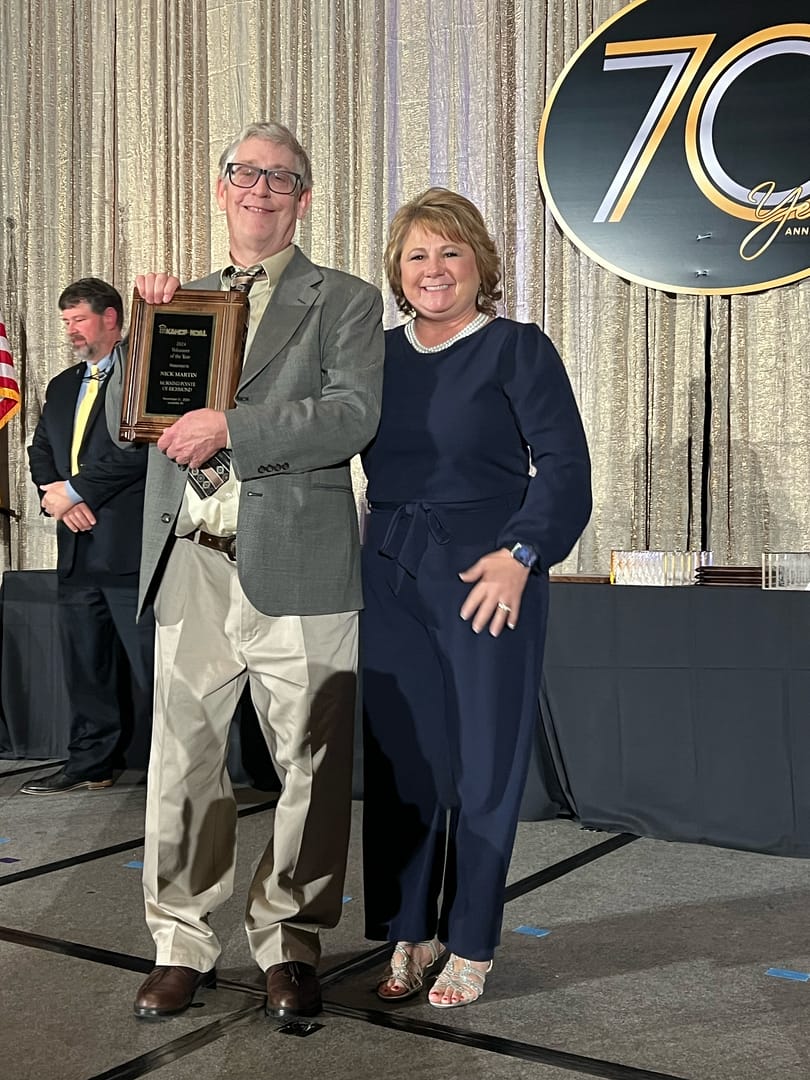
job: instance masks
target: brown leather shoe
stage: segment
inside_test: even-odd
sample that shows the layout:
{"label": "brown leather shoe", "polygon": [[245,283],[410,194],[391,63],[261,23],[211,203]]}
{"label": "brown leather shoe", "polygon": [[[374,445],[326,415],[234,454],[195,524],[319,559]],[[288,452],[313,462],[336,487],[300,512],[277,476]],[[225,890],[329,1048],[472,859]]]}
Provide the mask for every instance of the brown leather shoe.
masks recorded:
{"label": "brown leather shoe", "polygon": [[137,1017],[145,1019],[156,1019],[176,1015],[186,1010],[192,1003],[195,992],[199,987],[216,987],[216,973],[214,968],[207,972],[200,972],[191,968],[180,966],[156,966],[138,990],[134,1004],[134,1012]]}
{"label": "brown leather shoe", "polygon": [[314,1016],[321,1012],[322,1004],[320,984],[314,967],[294,960],[270,966],[266,971],[267,989],[266,1015],[275,1017],[298,1016]]}

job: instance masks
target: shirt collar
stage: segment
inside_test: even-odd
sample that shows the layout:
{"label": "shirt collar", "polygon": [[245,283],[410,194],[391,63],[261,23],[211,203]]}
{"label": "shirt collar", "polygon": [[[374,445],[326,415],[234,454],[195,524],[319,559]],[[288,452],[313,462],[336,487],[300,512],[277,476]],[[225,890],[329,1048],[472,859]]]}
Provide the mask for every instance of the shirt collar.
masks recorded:
{"label": "shirt collar", "polygon": [[[100,373],[107,373],[113,365],[116,347],[106,356],[97,362],[96,365]],[[91,369],[93,365],[91,361],[86,361],[86,371],[87,375],[91,375]]]}
{"label": "shirt collar", "polygon": [[[275,287],[294,254],[296,245],[290,244],[284,249],[261,261],[260,265],[265,269],[267,285],[270,289]],[[220,275],[221,282],[224,287],[229,287],[231,274],[236,267],[232,265],[225,268]],[[257,285],[264,284],[258,281]]]}

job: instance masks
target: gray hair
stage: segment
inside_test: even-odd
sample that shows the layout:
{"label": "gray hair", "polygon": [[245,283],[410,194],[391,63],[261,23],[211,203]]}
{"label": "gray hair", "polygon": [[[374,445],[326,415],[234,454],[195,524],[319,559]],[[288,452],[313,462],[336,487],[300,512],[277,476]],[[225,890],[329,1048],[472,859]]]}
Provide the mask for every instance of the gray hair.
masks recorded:
{"label": "gray hair", "polygon": [[219,160],[219,176],[223,181],[226,177],[226,167],[232,161],[239,146],[249,138],[258,138],[288,148],[296,159],[296,171],[302,176],[301,191],[310,190],[313,185],[311,165],[308,155],[295,136],[285,125],[272,121],[265,121],[250,124],[244,127],[230,144],[226,147]]}

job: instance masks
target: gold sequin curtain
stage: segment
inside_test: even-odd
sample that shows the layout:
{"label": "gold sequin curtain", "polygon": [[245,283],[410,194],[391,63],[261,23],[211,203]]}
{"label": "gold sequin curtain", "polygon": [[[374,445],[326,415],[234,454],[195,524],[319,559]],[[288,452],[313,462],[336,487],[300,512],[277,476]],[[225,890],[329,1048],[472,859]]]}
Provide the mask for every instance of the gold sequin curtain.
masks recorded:
{"label": "gold sequin curtain", "polygon": [[[71,359],[61,339],[56,300],[63,285],[90,272],[114,281],[128,302],[138,270],[169,267],[188,279],[227,260],[226,231],[211,193],[215,162],[225,144],[245,122],[272,117],[289,123],[312,153],[316,183],[312,212],[298,239],[313,259],[357,273],[383,287],[381,257],[387,224],[399,203],[431,184],[445,184],[470,196],[482,209],[504,255],[504,313],[542,324],[563,354],[581,407],[593,454],[595,506],[592,523],[562,569],[606,573],[611,547],[697,547],[707,515],[718,561],[752,561],[763,548],[809,548],[807,286],[801,285],[736,300],[671,297],[623,281],[592,263],[565,239],[544,208],[537,181],[536,140],[544,99],[568,58],[596,27],[625,5],[620,0],[108,0],[5,0],[0,7],[0,297],[25,394],[25,413],[7,431],[11,503],[24,513],[7,549],[0,542],[0,566],[30,568],[54,565],[53,525],[39,515],[25,454],[49,378]],[[386,323],[398,321],[387,289]]]}
{"label": "gold sequin curtain", "polygon": [[712,303],[712,406],[710,494],[711,529],[716,561],[757,565],[762,551],[810,551],[810,351],[810,283],[801,283],[751,297],[719,298]]}

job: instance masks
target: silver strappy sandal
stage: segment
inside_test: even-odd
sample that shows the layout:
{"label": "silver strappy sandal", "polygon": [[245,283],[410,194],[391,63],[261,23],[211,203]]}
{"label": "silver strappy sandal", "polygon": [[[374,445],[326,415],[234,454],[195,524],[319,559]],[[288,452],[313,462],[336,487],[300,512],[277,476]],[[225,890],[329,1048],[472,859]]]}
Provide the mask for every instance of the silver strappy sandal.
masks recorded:
{"label": "silver strappy sandal", "polygon": [[[428,941],[416,942],[397,942],[391,958],[389,973],[377,984],[376,991],[379,998],[386,1001],[401,1001],[412,997],[420,991],[426,977],[445,955],[447,949],[436,939]],[[424,965],[420,965],[408,949],[429,949],[431,959]]]}
{"label": "silver strappy sandal", "polygon": [[[452,953],[444,968],[431,989],[428,998],[430,1005],[437,1008],[453,1008],[471,1004],[478,1000],[483,993],[487,974],[491,971],[493,964],[492,960],[484,970],[473,967],[473,963]],[[447,1002],[434,999],[434,995],[441,998],[448,988],[461,996],[460,1000]]]}

